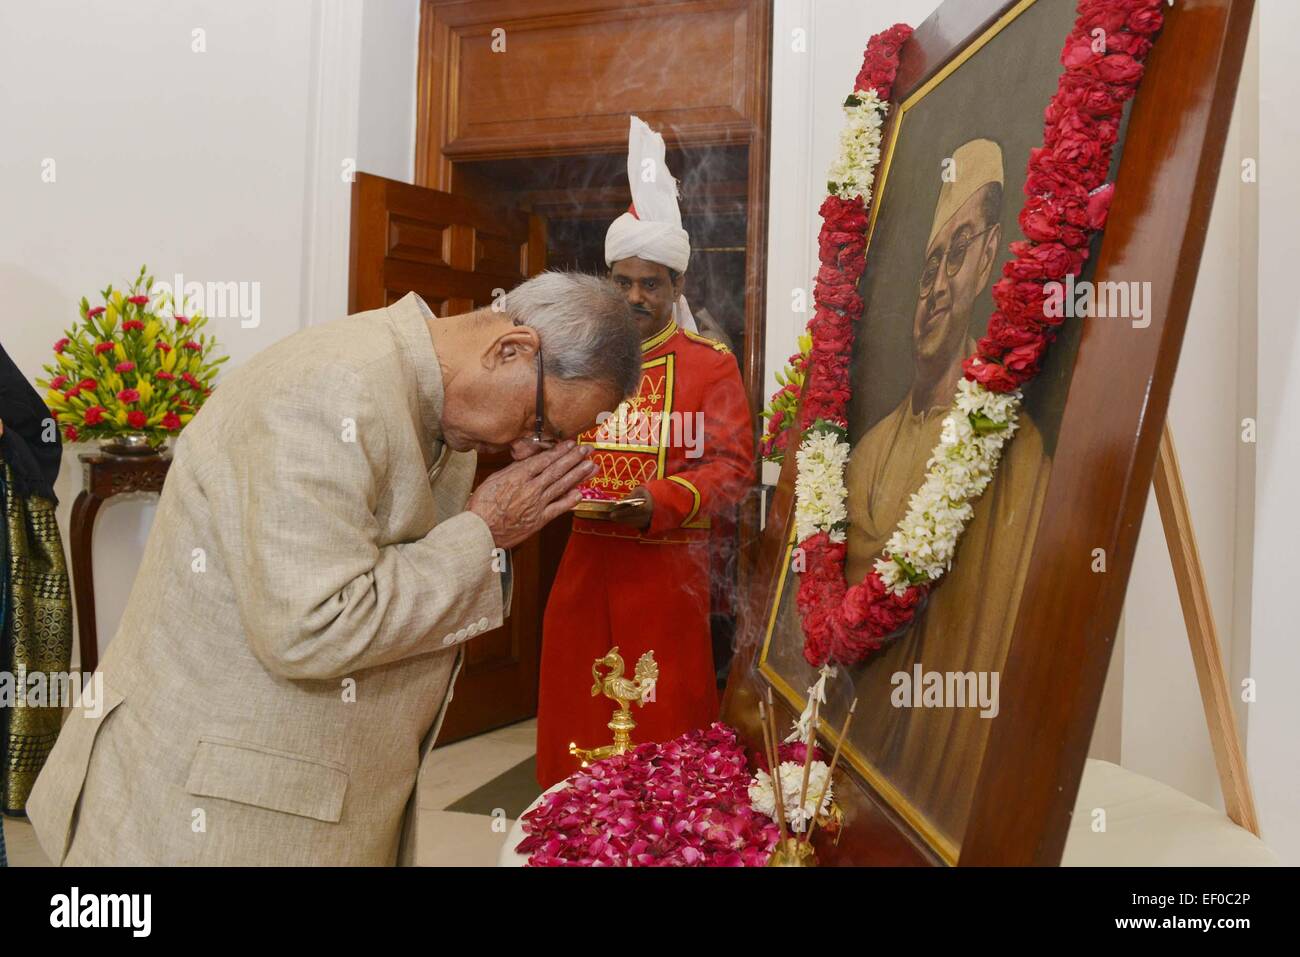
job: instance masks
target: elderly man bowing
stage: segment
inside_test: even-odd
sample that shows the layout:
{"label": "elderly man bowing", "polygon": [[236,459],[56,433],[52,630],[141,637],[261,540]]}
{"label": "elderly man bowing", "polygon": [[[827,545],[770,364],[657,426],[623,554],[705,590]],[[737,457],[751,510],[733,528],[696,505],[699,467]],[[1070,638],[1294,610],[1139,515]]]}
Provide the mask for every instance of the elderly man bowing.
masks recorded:
{"label": "elderly man bowing", "polygon": [[[638,387],[641,338],[623,296],[601,278],[552,273],[532,279],[505,296],[505,307],[438,319],[414,293],[384,308],[297,333],[264,351],[225,379],[180,439],[126,612],[102,663],[105,693],[99,713],[74,709],[31,796],[28,811],[50,860],[64,864],[378,865],[410,860],[413,849],[413,792],[421,760],[433,743],[459,666],[461,641],[500,626],[510,602],[508,550],[575,503],[592,466],[574,438]],[[508,450],[516,460],[470,492],[476,453]]]}

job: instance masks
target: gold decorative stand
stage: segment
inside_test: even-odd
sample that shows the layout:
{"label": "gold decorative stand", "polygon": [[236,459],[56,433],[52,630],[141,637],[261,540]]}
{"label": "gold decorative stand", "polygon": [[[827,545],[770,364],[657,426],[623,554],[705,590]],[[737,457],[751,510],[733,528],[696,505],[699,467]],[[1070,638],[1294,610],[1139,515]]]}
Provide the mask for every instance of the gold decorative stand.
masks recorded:
{"label": "gold decorative stand", "polygon": [[[625,665],[616,645],[604,656],[594,662],[592,669],[594,683],[590,693],[594,697],[602,693],[616,703],[617,707],[608,726],[613,732],[614,743],[591,749],[580,748],[572,741],[569,746],[569,753],[579,759],[582,767],[610,756],[623,754],[635,747],[630,735],[636,724],[629,709],[633,700],[643,706],[652,693],[659,676],[659,669],[651,650],[642,655],[635,667],[633,681],[624,677]],[[602,675],[602,666],[610,670]]]}

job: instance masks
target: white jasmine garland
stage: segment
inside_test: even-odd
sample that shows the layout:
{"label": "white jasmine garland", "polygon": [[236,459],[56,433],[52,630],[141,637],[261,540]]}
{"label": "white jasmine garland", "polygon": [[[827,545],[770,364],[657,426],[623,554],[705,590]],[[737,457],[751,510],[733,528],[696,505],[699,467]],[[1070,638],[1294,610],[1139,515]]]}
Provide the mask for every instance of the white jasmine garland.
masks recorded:
{"label": "white jasmine garland", "polygon": [[810,428],[797,452],[796,507],[796,534],[799,541],[825,530],[833,541],[844,542],[847,519],[847,491],[844,481],[844,473],[850,450],[847,442],[838,431]]}
{"label": "white jasmine garland", "polygon": [[[1003,447],[1017,429],[1021,393],[992,393],[979,383],[962,378],[951,409],[943,422],[939,443],[927,463],[927,471],[921,487],[909,500],[909,509],[885,547],[885,556],[874,563],[876,572],[891,591],[901,593],[914,582],[909,579],[908,568],[926,582],[937,581],[951,566],[959,540],[974,512],[973,502],[985,491],[995,473]],[[983,422],[984,429],[976,429],[975,421]]]}
{"label": "white jasmine garland", "polygon": [[873,90],[857,91],[848,98],[843,106],[846,122],[841,131],[839,148],[828,170],[828,186],[831,193],[845,200],[860,196],[865,206],[870,204],[875,170],[880,161],[883,123],[888,107]]}

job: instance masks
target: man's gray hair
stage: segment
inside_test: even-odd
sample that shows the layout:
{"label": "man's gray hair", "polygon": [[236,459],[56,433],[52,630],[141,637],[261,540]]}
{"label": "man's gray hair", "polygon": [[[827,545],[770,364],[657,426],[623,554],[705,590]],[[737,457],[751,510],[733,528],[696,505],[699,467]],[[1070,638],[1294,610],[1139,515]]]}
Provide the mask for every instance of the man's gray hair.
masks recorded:
{"label": "man's gray hair", "polygon": [[606,278],[575,272],[546,271],[528,280],[505,295],[500,306],[511,319],[535,329],[541,341],[545,374],[564,380],[591,380],[611,385],[623,400],[634,395],[639,387],[641,367],[640,333],[630,307],[622,293]]}

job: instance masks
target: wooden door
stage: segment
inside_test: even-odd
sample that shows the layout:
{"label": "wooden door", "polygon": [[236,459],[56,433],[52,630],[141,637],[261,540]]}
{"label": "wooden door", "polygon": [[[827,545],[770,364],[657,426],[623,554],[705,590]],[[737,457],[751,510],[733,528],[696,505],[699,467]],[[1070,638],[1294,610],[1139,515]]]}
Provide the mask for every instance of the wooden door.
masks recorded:
{"label": "wooden door", "polygon": [[[545,268],[545,223],[539,216],[359,172],[353,185],[349,288],[349,313],[385,306],[415,290],[440,317],[491,305],[492,299]],[[438,742],[443,744],[536,715],[542,614],[549,581],[544,581],[540,558],[540,535],[512,550],[514,584],[512,605],[503,626],[465,644],[465,662]],[[480,456],[475,484],[510,461],[508,455]]]}

